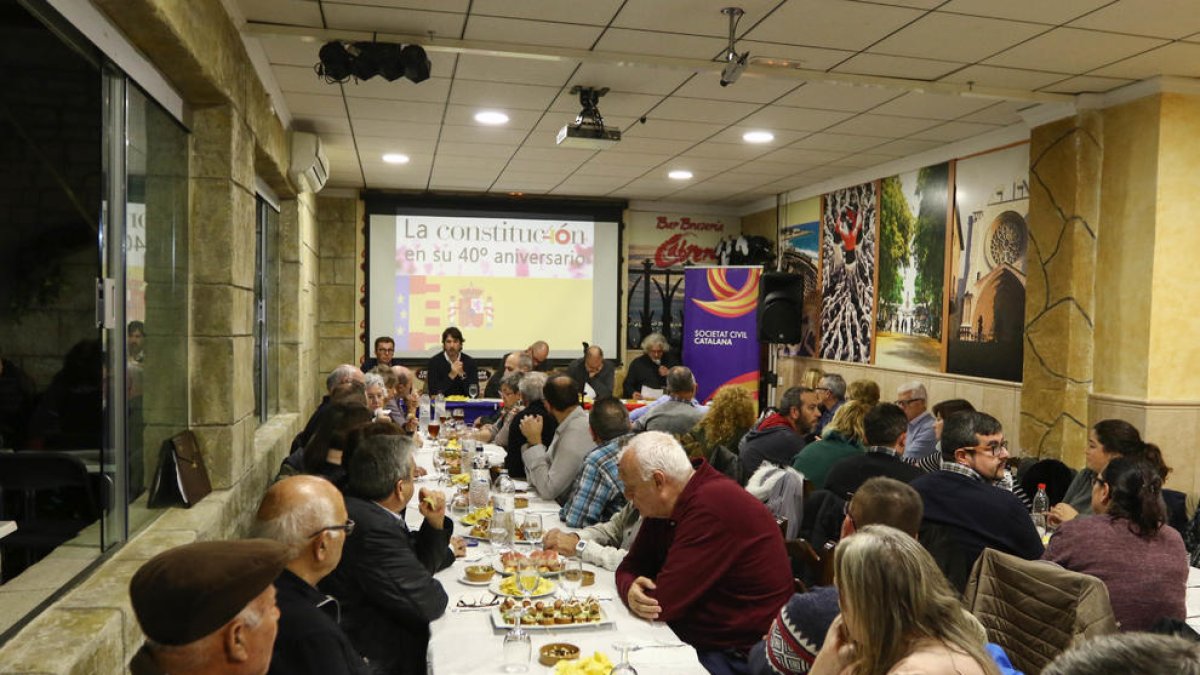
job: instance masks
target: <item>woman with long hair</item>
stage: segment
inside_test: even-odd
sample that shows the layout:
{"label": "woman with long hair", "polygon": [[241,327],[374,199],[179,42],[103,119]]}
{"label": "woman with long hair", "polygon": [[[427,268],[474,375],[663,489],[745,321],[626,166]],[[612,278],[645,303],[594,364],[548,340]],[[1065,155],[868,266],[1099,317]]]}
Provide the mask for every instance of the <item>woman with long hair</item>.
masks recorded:
{"label": "woman with long hair", "polygon": [[1080,515],[1090,515],[1092,511],[1092,493],[1093,481],[1110,461],[1118,457],[1144,458],[1156,467],[1161,479],[1165,480],[1171,469],[1165,465],[1161,451],[1156,445],[1143,441],[1136,427],[1123,420],[1107,419],[1096,423],[1089,432],[1087,447],[1085,454],[1085,467],[1078,472],[1067,490],[1062,502],[1053,506],[1049,513],[1050,524],[1055,525],[1069,521]]}
{"label": "woman with long hair", "polygon": [[986,632],[965,609],[928,552],[910,535],[884,525],[867,525],[839,543],[835,553],[835,577],[842,613],[833,623],[810,672],[814,675],[885,675],[889,673],[922,673],[928,675],[999,675],[996,665],[986,650]]}
{"label": "woman with long hair", "polygon": [[824,428],[820,440],[807,444],[793,460],[793,468],[804,474],[805,480],[812,483],[815,489],[823,489],[826,475],[835,463],[846,458],[866,453],[865,440],[864,419],[871,406],[856,400],[850,400],[838,408],[832,419]]}
{"label": "woman with long hair", "polygon": [[1146,630],[1162,618],[1184,620],[1186,616],[1185,598],[1188,573],[1188,556],[1180,533],[1166,524],[1166,507],[1162,497],[1162,479],[1159,466],[1144,458],[1119,457],[1110,461],[1092,482],[1092,511],[1098,515],[1066,522],[1051,539],[1043,557],[1069,569],[1098,577],[1107,585],[1113,611],[1123,630]]}
{"label": "woman with long hair", "polygon": [[746,390],[730,386],[719,390],[709,403],[708,412],[691,430],[679,439],[691,458],[704,458],[717,469],[737,480],[739,470],[736,453],[739,441],[754,424],[756,417],[755,402]]}

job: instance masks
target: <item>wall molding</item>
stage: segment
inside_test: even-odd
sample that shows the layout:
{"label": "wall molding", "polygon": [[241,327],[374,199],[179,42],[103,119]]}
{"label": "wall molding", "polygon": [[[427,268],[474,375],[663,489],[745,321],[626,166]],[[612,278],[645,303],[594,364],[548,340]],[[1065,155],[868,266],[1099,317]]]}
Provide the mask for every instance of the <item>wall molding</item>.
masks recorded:
{"label": "wall molding", "polygon": [[1091,392],[1088,399],[1095,402],[1151,408],[1200,408],[1200,400],[1180,400],[1152,399],[1097,392]]}

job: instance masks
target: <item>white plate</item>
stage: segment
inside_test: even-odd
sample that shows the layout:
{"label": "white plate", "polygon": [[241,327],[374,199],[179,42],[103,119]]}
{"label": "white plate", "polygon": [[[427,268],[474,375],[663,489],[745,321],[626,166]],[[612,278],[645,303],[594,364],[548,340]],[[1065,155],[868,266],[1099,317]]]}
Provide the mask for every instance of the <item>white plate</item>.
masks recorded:
{"label": "white plate", "polygon": [[484,581],[474,581],[467,578],[464,574],[457,579],[458,582],[469,586],[489,586],[495,579],[494,577]]}
{"label": "white plate", "polygon": [[[492,557],[492,568],[502,575],[511,575],[515,573],[515,570],[511,571],[505,568],[501,561],[501,557],[499,555]],[[560,564],[559,570],[551,572],[541,572],[541,575],[547,577],[553,577],[559,575],[565,563],[565,559],[560,555],[558,557]]]}
{"label": "white plate", "polygon": [[[506,577],[499,577],[491,581],[488,587],[493,594],[503,597],[512,597],[516,599],[521,599],[525,596],[519,595],[509,595],[501,590],[500,585]],[[543,579],[549,583],[546,592],[530,594],[530,598],[538,598],[552,595],[557,587],[556,583],[547,579]]]}
{"label": "white plate", "polygon": [[[522,629],[532,631],[582,630],[612,625],[614,621],[602,606],[600,610],[600,621],[595,622],[564,624],[557,624],[550,626],[543,626],[535,624],[527,624],[522,620]],[[494,628],[512,628],[514,624],[509,624],[504,621],[503,613],[499,607],[494,607],[490,613]]]}

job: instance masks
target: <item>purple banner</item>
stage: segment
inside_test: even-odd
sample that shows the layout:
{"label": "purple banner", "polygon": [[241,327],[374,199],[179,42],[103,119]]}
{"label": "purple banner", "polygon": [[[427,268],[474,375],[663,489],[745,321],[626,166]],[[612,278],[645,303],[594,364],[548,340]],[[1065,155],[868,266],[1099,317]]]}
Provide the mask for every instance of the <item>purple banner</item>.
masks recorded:
{"label": "purple banner", "polygon": [[734,386],[745,389],[757,400],[759,375],[759,348],[756,321],[759,283],[762,271],[761,267],[709,267],[705,268],[688,268],[685,272],[685,284],[683,348],[683,361],[693,372],[698,384],[697,399],[706,403],[721,387]]}

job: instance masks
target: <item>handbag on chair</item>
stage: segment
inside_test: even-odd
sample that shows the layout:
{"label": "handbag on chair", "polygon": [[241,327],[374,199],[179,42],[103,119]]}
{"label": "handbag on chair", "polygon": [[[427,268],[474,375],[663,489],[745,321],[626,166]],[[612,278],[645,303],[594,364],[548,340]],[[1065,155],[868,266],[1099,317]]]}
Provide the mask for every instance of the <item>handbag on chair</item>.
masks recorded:
{"label": "handbag on chair", "polygon": [[148,499],[149,506],[157,507],[181,504],[189,508],[212,491],[211,484],[196,437],[190,429],[165,440],[160,450],[159,463],[152,482]]}

